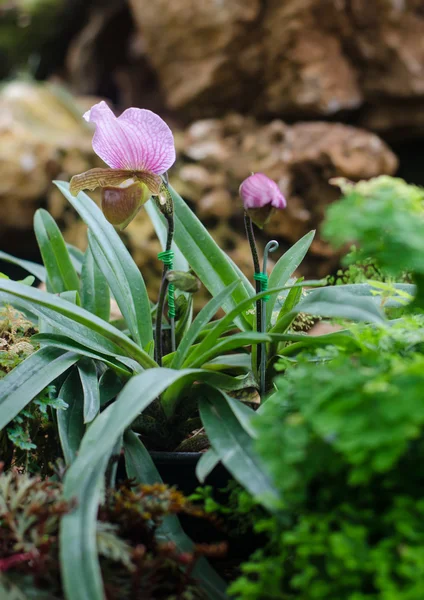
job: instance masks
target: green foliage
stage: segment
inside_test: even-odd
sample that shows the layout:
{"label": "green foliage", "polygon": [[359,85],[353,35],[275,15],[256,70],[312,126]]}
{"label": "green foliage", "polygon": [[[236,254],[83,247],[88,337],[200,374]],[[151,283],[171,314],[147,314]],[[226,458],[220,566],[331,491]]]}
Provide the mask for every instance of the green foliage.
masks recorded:
{"label": "green foliage", "polygon": [[267,401],[255,421],[258,436],[256,447],[284,501],[283,513],[257,521],[255,529],[267,532],[268,545],[257,551],[242,568],[243,575],[230,588],[235,597],[245,600],[282,598],[298,600],[416,600],[424,595],[424,541],[421,463],[424,457],[424,414],[421,391],[424,385],[424,316],[417,315],[404,318],[385,327],[352,326],[352,343],[347,347],[330,345],[313,351],[309,349],[294,367],[282,362],[286,372],[275,381],[276,391]]}
{"label": "green foliage", "polygon": [[421,258],[424,251],[424,238],[422,234],[424,225],[424,189],[405,183],[403,180],[382,176],[374,179],[353,184],[343,180],[339,181],[343,194],[342,199],[329,207],[323,229],[324,236],[337,248],[353,241],[357,242],[356,261],[371,261],[385,274],[396,277],[402,276],[406,273],[411,273],[418,286],[418,301],[422,303],[421,280],[424,276],[424,266]]}

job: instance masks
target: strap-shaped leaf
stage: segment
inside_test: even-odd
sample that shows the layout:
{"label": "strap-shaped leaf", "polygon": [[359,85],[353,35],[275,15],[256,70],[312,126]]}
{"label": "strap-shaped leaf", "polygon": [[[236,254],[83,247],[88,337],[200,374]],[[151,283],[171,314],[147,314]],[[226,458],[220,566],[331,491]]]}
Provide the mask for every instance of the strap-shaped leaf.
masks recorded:
{"label": "strap-shaped leaf", "polygon": [[202,421],[212,446],[221,461],[237,481],[268,509],[274,511],[279,503],[279,497],[266,470],[264,465],[255,451],[252,438],[241,423],[240,418],[232,409],[228,398],[224,393],[209,387],[203,387],[200,395],[199,408]]}
{"label": "strap-shaped leaf", "polygon": [[17,304],[32,313],[36,314],[58,330],[64,335],[93,350],[114,356],[125,355],[137,360],[142,367],[147,368],[156,366],[155,361],[141,348],[116,328],[81,308],[67,301],[45,292],[8,280],[0,279],[0,299],[13,304]]}
{"label": "strap-shaped leaf", "polygon": [[204,483],[207,477],[220,462],[220,458],[213,448],[209,448],[206,452],[204,452],[197,463],[195,472],[198,479],[200,483]]}
{"label": "strap-shaped leaf", "polygon": [[69,184],[62,181],[55,181],[56,185],[79,214],[90,230],[91,246],[95,259],[106,278],[110,288],[127,323],[128,327],[135,342],[145,348],[153,339],[153,332],[150,311],[150,304],[145,284],[140,271],[114,228],[105,218],[102,212],[92,200],[85,193],[81,192],[75,197],[69,192]]}
{"label": "strap-shaped leaf", "polygon": [[47,278],[47,273],[45,267],[34,262],[22,259],[17,258],[13,256],[2,251],[0,251],[0,260],[20,267],[33,275],[42,282],[45,283]]}
{"label": "strap-shaped leaf", "polygon": [[77,369],[73,368],[61,388],[59,393],[59,397],[68,404],[68,409],[57,411],[57,420],[59,436],[66,465],[70,465],[74,460],[77,454],[82,439],[85,432],[85,428],[83,416],[84,410],[84,395],[79,375]]}
{"label": "strap-shaped leaf", "polygon": [[50,285],[53,292],[57,293],[74,290],[79,290],[79,279],[72,262],[62,235],[53,217],[45,209],[38,209],[35,214],[34,219],[34,230],[46,270],[48,275]]}
{"label": "strap-shaped leaf", "polygon": [[84,257],[84,253],[79,248],[69,243],[65,243],[70,257],[74,267],[77,274],[81,274],[82,265]]}
{"label": "strap-shaped leaf", "polygon": [[0,431],[34,398],[34,397],[74,364],[80,358],[77,354],[50,347],[41,349],[29,356],[0,381]]}
{"label": "strap-shaped leaf", "polygon": [[386,320],[384,314],[371,296],[364,296],[353,293],[354,289],[342,289],[346,286],[333,286],[320,289],[312,290],[298,303],[295,309],[296,312],[302,312],[316,316],[332,318],[343,318],[355,321],[362,321],[372,323],[382,323]]}
{"label": "strap-shaped leaf", "polygon": [[[52,332],[50,333],[46,332],[33,335],[32,340],[41,344],[42,345],[55,347],[67,351],[71,351],[86,357],[101,361],[119,375],[125,378],[129,377],[133,374],[133,370],[131,370],[126,366],[125,357],[118,357],[114,358],[97,352],[91,351],[85,346],[63,335]],[[119,361],[120,358],[124,360]]]}
{"label": "strap-shaped leaf", "polygon": [[212,318],[218,310],[235,289],[240,282],[236,281],[222,290],[204,306],[197,316],[181,341],[173,359],[172,364],[172,368],[180,368],[182,365],[192,345],[204,327]]}
{"label": "strap-shaped leaf", "polygon": [[[268,286],[270,288],[274,288],[286,285],[293,273],[299,266],[303,260],[314,238],[315,231],[311,231],[299,240],[278,260],[271,273]],[[267,324],[269,325],[276,300],[278,296],[278,293],[271,294],[266,306],[267,316]]]}
{"label": "strap-shaped leaf", "polygon": [[239,314],[252,306],[256,300],[259,300],[270,294],[282,291],[286,289],[290,290],[294,287],[298,287],[304,285],[322,285],[322,281],[308,281],[301,284],[295,284],[291,286],[283,286],[279,288],[270,289],[245,300],[212,326],[205,337],[196,349],[195,356],[189,355],[184,366],[188,366],[189,361],[191,366],[198,365],[202,363],[207,352],[214,347],[220,336],[224,334],[227,329],[236,319]]}
{"label": "strap-shaped leaf", "polygon": [[83,308],[96,315],[105,321],[109,321],[110,313],[110,295],[109,286],[102,272],[94,259],[91,248],[88,248],[84,256],[81,275],[81,299]]}
{"label": "strap-shaped leaf", "polygon": [[100,396],[99,385],[95,361],[88,358],[83,358],[78,362],[77,367],[81,382],[83,391],[84,402],[83,407],[84,423],[89,423],[98,415],[100,408]]}
{"label": "strap-shaped leaf", "polygon": [[252,332],[240,332],[217,340],[215,344],[210,347],[202,354],[198,351],[192,354],[184,365],[187,368],[197,368],[202,366],[209,361],[223,353],[243,347],[263,343],[270,342],[271,338],[266,334],[250,331]]}
{"label": "strap-shaped leaf", "polygon": [[68,499],[76,498],[76,508],[62,519],[60,541],[61,570],[67,600],[104,600],[104,595],[95,539],[97,512],[100,495],[100,489],[107,461],[119,436],[123,434],[138,414],[142,411],[170,385],[180,378],[194,374],[189,370],[176,371],[162,368],[148,370],[130,380],[119,395],[116,401],[109,406],[93,421],[83,438],[78,455],[66,474],[64,482],[64,495]]}

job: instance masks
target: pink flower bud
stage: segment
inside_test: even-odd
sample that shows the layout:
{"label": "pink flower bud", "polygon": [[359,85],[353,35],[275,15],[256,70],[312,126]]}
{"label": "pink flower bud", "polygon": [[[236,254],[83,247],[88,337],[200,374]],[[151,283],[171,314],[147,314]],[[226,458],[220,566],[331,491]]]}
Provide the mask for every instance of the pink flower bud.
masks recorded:
{"label": "pink flower bud", "polygon": [[245,210],[255,224],[262,228],[270,218],[276,209],[282,209],[286,207],[286,201],[277,184],[265,175],[261,173],[255,173],[244,180],[240,186],[239,192],[243,202]]}

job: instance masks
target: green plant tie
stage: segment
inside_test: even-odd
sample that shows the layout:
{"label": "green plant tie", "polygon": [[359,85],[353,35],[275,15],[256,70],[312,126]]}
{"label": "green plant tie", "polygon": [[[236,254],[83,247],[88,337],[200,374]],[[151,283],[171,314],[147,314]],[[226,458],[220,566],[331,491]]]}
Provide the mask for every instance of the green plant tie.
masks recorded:
{"label": "green plant tie", "polygon": [[[256,273],[254,274],[254,278],[255,280],[260,282],[261,286],[261,292],[263,292],[267,291],[268,287],[268,276],[266,273],[260,272],[261,273]],[[266,295],[261,299],[265,302],[266,302],[270,299],[270,295]]]}
{"label": "green plant tie", "polygon": [[[168,314],[169,318],[174,318],[176,314],[175,305],[175,287],[173,283],[169,283],[168,288]],[[161,252],[157,255],[159,260],[161,260],[168,269],[168,270],[172,270],[173,266],[174,252],[171,250],[168,250]]]}

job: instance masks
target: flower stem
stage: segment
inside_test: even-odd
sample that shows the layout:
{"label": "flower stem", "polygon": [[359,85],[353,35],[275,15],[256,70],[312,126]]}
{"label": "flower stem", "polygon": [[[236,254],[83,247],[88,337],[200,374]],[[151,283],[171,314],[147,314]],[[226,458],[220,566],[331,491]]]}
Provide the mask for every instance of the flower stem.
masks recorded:
{"label": "flower stem", "polygon": [[[250,246],[255,274],[259,274],[261,272],[258,254],[256,244],[252,220],[245,212],[244,218],[246,233],[248,241]],[[261,333],[262,325],[262,301],[256,301],[256,330]],[[258,345],[257,356],[257,367],[258,369],[261,362],[261,347]],[[255,280],[256,293],[259,294],[261,291],[261,281]]]}
{"label": "flower stem", "polygon": [[[265,291],[268,287],[267,265],[269,253],[278,249],[279,245],[276,240],[270,240],[265,247],[263,257],[263,265],[262,272],[259,279],[261,284],[261,291]],[[260,373],[260,390],[261,398],[264,397],[266,390],[266,373],[267,351],[266,343],[262,343],[261,346]],[[261,332],[266,334],[266,310],[265,303],[269,300],[269,296],[267,295],[260,301],[262,305],[261,326]]]}
{"label": "flower stem", "polygon": [[[159,298],[157,307],[155,339],[155,359],[159,366],[162,366],[163,349],[162,332],[162,323],[165,301],[168,288],[168,282],[166,275],[170,267],[168,263],[164,262],[162,274],[162,279],[159,294]],[[165,252],[169,252],[171,249],[174,232],[174,223],[173,212],[163,212],[168,224],[167,238]],[[173,351],[175,348],[175,326],[174,317],[170,317],[171,332],[171,336]]]}

